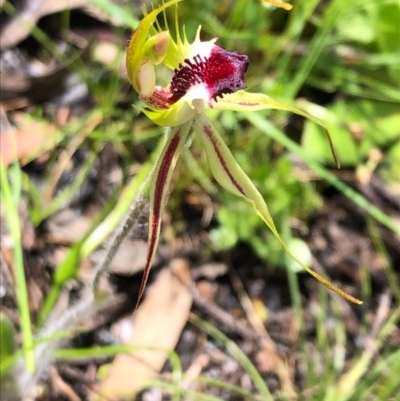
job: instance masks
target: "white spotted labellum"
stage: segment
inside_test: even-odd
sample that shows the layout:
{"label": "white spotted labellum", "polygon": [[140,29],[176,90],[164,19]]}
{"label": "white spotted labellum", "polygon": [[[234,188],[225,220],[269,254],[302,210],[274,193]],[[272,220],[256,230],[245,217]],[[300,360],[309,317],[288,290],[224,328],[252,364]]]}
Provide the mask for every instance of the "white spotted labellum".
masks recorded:
{"label": "white spotted labellum", "polygon": [[[164,147],[150,177],[150,190],[148,196],[150,205],[148,251],[138,302],[143,295],[159,238],[162,214],[165,208],[168,190],[172,174],[178,158],[192,128],[199,137],[206,153],[211,172],[218,183],[227,190],[246,199],[280,242],[285,250],[294,259],[307,271],[326,286],[347,299],[356,303],[362,302],[345,293],[302,263],[292,254],[278,232],[263,197],[235,160],[219,133],[203,112],[210,108],[215,108],[242,111],[253,111],[273,108],[297,113],[319,123],[317,120],[298,109],[284,105],[263,94],[250,93],[245,91],[244,75],[248,67],[248,56],[226,50],[216,45],[217,38],[203,43],[200,39],[200,27],[192,44],[188,42],[185,32],[180,36],[177,17],[175,17],[176,39],[172,38],[168,29],[162,30],[157,20],[158,14],[183,0],[171,0],[148,13],[144,10],[145,16],[132,36],[127,51],[126,61],[128,76],[134,88],[145,105],[142,111],[156,124],[167,127]],[[162,64],[174,71],[170,84],[166,87],[156,86],[155,66]]]}

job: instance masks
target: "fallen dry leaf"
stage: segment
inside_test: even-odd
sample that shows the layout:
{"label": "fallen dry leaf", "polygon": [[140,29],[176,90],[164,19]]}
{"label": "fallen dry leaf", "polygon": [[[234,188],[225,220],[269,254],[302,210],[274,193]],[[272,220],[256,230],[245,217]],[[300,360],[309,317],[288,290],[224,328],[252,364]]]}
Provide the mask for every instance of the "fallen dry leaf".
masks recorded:
{"label": "fallen dry leaf", "polygon": [[[56,147],[64,138],[66,134],[54,124],[47,122],[33,119],[25,113],[14,113],[13,117],[16,128],[2,132],[0,136],[0,157],[5,166],[7,166],[15,161],[19,161],[21,165],[24,165]],[[82,126],[78,126],[79,133],[83,137],[90,132],[102,121],[103,117],[100,113],[93,113]]]}
{"label": "fallen dry leaf", "polygon": [[[149,381],[157,376],[167,360],[169,351],[175,348],[181,333],[187,321],[192,303],[192,297],[187,287],[190,280],[189,266],[186,260],[176,259],[171,262],[170,268],[161,271],[144,301],[135,314],[117,323],[115,328],[119,329],[124,343],[133,347],[141,347],[140,351],[119,355],[114,359],[108,375],[96,388],[96,393],[91,400],[105,399],[110,400],[132,399],[133,395],[142,389]],[[161,349],[158,351],[150,350],[149,347]]]}
{"label": "fallen dry leaf", "polygon": [[0,157],[5,166],[7,166],[17,160],[23,165],[56,146],[63,136],[61,132],[55,125],[42,121],[34,120],[25,114],[21,113],[14,116],[17,127],[16,131],[11,131],[3,132],[0,138]]}

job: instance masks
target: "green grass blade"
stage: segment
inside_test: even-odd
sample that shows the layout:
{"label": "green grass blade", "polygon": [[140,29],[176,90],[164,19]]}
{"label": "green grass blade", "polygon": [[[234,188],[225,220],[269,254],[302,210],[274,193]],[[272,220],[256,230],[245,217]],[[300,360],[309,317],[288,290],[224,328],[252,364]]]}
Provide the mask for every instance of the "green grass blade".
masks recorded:
{"label": "green grass blade", "polygon": [[[153,152],[149,160],[142,166],[140,171],[124,189],[117,203],[113,209],[100,223],[90,228],[88,232],[84,234],[82,240],[76,243],[70,250],[63,261],[58,268],[53,287],[50,291],[45,301],[40,314],[40,322],[42,325],[49,315],[57,300],[64,285],[69,279],[73,278],[78,270],[81,260],[87,257],[104,242],[107,238],[116,228],[122,220],[134,201],[141,187],[150,173],[151,169],[161,150],[163,142],[161,140],[159,144]],[[96,272],[97,280],[100,273]],[[94,288],[97,286],[95,282]]]}
{"label": "green grass blade", "polygon": [[10,183],[7,176],[7,171],[0,159],[1,204],[6,209],[4,214],[13,243],[14,262],[16,286],[16,293],[22,336],[22,341],[26,359],[26,365],[29,371],[34,371],[35,367],[35,363],[33,349],[33,342],[32,329],[30,317],[29,303],[24,266],[21,233],[21,227],[18,210],[21,184],[21,173],[18,165],[14,165],[9,168],[9,173],[12,174],[12,179],[16,181],[15,187],[11,187]]}
{"label": "green grass blade", "polygon": [[285,93],[288,98],[294,98],[302,86],[306,81],[317,61],[328,44],[331,39],[332,32],[338,20],[352,3],[347,0],[335,0],[328,2],[324,13],[324,17],[321,22],[319,29],[310,42],[308,46],[309,51],[300,61],[294,79],[290,80],[285,88]]}
{"label": "green grass blade", "polygon": [[281,144],[291,151],[298,155],[307,163],[309,167],[346,196],[354,203],[379,222],[391,230],[395,233],[400,235],[400,227],[388,216],[379,209],[373,205],[363,196],[355,191],[315,161],[311,159],[301,147],[290,139],[270,122],[259,114],[253,113],[242,114],[247,120],[261,131]]}
{"label": "green grass blade", "polygon": [[125,27],[133,29],[136,29],[139,23],[139,20],[133,17],[131,13],[128,12],[123,8],[119,6],[108,0],[90,0],[90,2],[94,4],[106,12],[110,16],[116,17],[121,20]]}

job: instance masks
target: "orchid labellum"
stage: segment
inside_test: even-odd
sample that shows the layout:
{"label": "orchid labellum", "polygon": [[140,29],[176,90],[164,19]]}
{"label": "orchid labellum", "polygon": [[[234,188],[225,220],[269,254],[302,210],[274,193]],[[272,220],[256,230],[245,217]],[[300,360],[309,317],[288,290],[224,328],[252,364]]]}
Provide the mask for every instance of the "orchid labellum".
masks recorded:
{"label": "orchid labellum", "polygon": [[[162,30],[156,16],[183,0],[171,0],[148,13],[144,10],[145,16],[132,36],[127,51],[126,65],[129,79],[144,104],[142,111],[155,123],[166,128],[165,145],[149,179],[150,190],[148,194],[150,208],[149,223],[148,253],[139,295],[139,301],[143,294],[159,239],[162,214],[166,204],[168,190],[175,165],[191,129],[198,135],[207,156],[211,172],[218,183],[227,190],[246,199],[280,242],[286,252],[308,272],[326,286],[352,302],[362,302],[345,293],[297,259],[290,251],[278,232],[264,199],[254,185],[235,160],[219,133],[205,114],[208,108],[225,109],[240,111],[254,111],[266,109],[277,109],[290,111],[306,117],[318,123],[314,118],[299,110],[282,104],[263,94],[245,92],[244,76],[249,64],[248,56],[226,50],[216,45],[217,38],[207,41],[200,41],[200,27],[193,42],[189,44],[185,31],[180,33],[175,13],[175,39],[171,35],[166,25],[166,30]],[[155,69],[160,63],[172,70],[173,75],[168,87],[157,86]]]}

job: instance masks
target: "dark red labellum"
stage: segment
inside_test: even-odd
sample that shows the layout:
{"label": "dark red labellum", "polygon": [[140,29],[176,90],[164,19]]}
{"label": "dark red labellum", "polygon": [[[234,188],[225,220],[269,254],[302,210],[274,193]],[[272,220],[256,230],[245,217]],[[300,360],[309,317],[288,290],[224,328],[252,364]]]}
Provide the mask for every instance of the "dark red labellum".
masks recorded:
{"label": "dark red labellum", "polygon": [[181,64],[175,72],[171,82],[170,90],[171,94],[169,101],[172,104],[176,102],[186,94],[193,85],[204,83],[209,92],[210,99],[217,100],[217,96],[222,98],[223,94],[232,93],[246,88],[244,81],[244,75],[248,68],[249,62],[248,56],[233,52],[228,51],[215,45],[208,58],[202,58],[199,54],[191,60],[186,59],[184,65]]}

